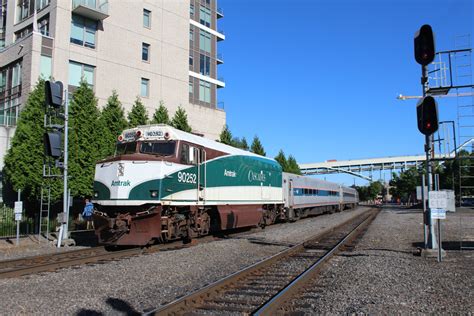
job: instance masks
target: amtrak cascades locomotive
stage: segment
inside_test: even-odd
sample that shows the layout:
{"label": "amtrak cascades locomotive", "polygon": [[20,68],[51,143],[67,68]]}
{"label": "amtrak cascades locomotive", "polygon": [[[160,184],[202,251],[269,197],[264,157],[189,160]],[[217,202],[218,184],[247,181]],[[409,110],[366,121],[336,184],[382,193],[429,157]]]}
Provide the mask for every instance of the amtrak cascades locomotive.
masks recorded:
{"label": "amtrak cascades locomotive", "polygon": [[115,155],[97,163],[95,173],[93,202],[96,207],[94,223],[100,243],[118,245],[143,245],[177,239],[188,239],[204,235],[214,231],[271,224],[278,220],[293,220],[312,214],[354,207],[358,202],[357,191],[324,181],[282,172],[280,165],[274,160],[160,124],[142,126],[126,130],[119,136]]}

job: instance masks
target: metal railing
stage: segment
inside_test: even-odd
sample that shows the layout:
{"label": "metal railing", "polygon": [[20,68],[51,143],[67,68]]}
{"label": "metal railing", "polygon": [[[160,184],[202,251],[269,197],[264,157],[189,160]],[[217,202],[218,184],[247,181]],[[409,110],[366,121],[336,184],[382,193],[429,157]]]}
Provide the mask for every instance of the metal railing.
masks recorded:
{"label": "metal railing", "polygon": [[[16,237],[16,228],[17,224],[15,220],[15,217],[13,209],[5,206],[0,206],[0,238],[11,238]],[[35,233],[35,222],[33,218],[23,217],[20,223],[20,234],[22,236]]]}

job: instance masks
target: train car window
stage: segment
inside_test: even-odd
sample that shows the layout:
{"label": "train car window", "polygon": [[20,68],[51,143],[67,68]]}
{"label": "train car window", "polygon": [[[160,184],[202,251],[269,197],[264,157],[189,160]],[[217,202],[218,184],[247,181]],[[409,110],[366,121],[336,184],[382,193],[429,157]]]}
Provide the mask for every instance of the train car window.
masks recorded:
{"label": "train car window", "polygon": [[168,142],[142,142],[140,145],[140,152],[143,153],[164,156],[169,156],[174,155],[176,146],[176,142],[174,141],[170,141]]}
{"label": "train car window", "polygon": [[116,148],[116,152],[115,155],[117,156],[122,155],[135,153],[136,151],[136,147],[137,143],[135,142],[130,142],[128,143],[121,143],[117,144]]}
{"label": "train car window", "polygon": [[182,164],[188,164],[189,162],[189,145],[185,144],[182,144],[181,151],[181,157],[180,159]]}

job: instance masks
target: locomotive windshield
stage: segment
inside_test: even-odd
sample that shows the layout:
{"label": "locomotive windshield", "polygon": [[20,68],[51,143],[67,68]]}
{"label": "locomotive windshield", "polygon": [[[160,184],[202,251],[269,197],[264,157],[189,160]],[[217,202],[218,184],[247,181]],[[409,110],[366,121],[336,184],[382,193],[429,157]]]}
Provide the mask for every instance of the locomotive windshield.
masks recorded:
{"label": "locomotive windshield", "polygon": [[174,155],[176,146],[176,142],[174,141],[168,141],[164,142],[142,142],[140,145],[140,151],[141,153],[157,155],[163,156],[167,156]]}
{"label": "locomotive windshield", "polygon": [[135,153],[136,151],[136,147],[137,143],[135,142],[131,142],[129,143],[121,143],[117,144],[116,151],[116,156],[122,155]]}

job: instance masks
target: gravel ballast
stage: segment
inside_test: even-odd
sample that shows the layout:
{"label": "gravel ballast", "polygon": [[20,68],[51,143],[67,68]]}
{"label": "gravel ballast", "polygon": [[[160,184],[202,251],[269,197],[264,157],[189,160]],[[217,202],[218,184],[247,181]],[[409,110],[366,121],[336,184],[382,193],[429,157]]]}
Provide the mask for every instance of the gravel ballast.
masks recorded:
{"label": "gravel ballast", "polygon": [[220,279],[236,271],[286,249],[285,244],[294,244],[304,240],[324,229],[334,226],[368,209],[360,206],[357,210],[309,218],[293,223],[282,224],[268,227],[264,230],[249,235],[201,244],[193,247],[172,251],[161,252],[108,263],[65,269],[52,273],[47,273],[15,279],[0,279],[0,293],[4,299],[0,301],[0,314],[89,314],[93,313],[116,314],[120,311],[129,313],[136,312],[140,313],[150,308],[156,307]]}
{"label": "gravel ballast", "polygon": [[[415,313],[430,314],[472,314],[474,310],[474,251],[448,250],[458,248],[460,238],[470,236],[471,244],[474,231],[474,210],[456,212],[443,221],[442,233],[447,256],[438,264],[436,257],[427,258],[413,254],[418,242],[423,242],[422,214],[418,211],[412,211],[396,209],[386,209],[379,214],[353,252],[342,253],[331,261],[318,280],[309,286],[307,294],[300,296],[291,303],[303,308],[306,314],[347,314],[352,313],[375,314],[411,314]],[[462,232],[460,222],[463,226]]]}

